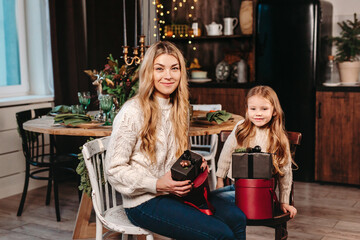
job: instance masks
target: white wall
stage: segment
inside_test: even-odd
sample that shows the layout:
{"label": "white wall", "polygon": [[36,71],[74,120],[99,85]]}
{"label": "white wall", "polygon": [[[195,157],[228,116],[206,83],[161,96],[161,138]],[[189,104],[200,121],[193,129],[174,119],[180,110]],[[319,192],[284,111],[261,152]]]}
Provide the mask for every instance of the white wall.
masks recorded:
{"label": "white wall", "polygon": [[[341,30],[337,23],[348,19],[353,21],[353,14],[357,12],[357,18],[360,19],[360,0],[325,0],[328,2],[332,3],[333,7],[333,36],[338,36]],[[333,54],[335,54],[335,48],[333,48]]]}

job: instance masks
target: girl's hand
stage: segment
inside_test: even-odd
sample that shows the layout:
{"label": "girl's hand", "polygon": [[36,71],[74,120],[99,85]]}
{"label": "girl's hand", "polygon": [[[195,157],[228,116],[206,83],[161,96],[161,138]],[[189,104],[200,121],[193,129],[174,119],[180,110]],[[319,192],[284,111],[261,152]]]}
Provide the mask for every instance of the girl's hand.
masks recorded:
{"label": "girl's hand", "polygon": [[224,179],[220,177],[217,177],[216,189],[224,187]]}
{"label": "girl's hand", "polygon": [[290,204],[281,203],[280,206],[281,209],[284,213],[289,212],[290,214],[290,218],[294,218],[297,213],[297,209],[293,206],[289,205]]}
{"label": "girl's hand", "polygon": [[163,176],[157,180],[156,186],[156,190],[159,192],[168,192],[181,197],[184,196],[189,193],[192,187],[191,181],[187,180],[183,181],[177,181],[173,180],[171,176],[171,172],[169,171]]}
{"label": "girl's hand", "polygon": [[[202,159],[202,163],[200,167],[201,170],[204,171],[205,171],[205,170],[207,167],[207,162],[203,157]],[[208,171],[211,171],[209,169],[208,167]]]}

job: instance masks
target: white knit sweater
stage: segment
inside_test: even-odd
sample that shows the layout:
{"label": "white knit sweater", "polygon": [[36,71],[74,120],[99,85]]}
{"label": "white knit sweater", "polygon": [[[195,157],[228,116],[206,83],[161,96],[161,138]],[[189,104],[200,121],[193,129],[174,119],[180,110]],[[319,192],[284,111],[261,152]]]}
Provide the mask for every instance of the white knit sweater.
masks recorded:
{"label": "white knit sweater", "polygon": [[[232,154],[236,149],[245,146],[239,146],[235,135],[235,131],[238,125],[242,123],[245,120],[240,120],[237,124],[227,139],[224,145],[221,153],[219,159],[216,173],[217,177],[225,178],[226,176],[232,179],[232,170],[231,168]],[[279,200],[281,203],[285,203],[289,204],[289,198],[291,189],[292,181],[291,159],[290,148],[288,144],[287,149],[289,158],[288,160],[288,164],[279,169],[284,173],[284,176],[279,178]],[[254,137],[250,141],[249,146],[253,147],[258,145],[264,150],[268,149],[267,142],[268,144],[269,129],[265,128],[260,128],[256,127],[256,132]]]}
{"label": "white knit sweater", "polygon": [[157,180],[170,170],[171,166],[176,160],[175,156],[177,147],[170,118],[170,113],[172,105],[170,99],[156,98],[161,110],[161,117],[156,129],[157,133],[156,150],[156,163],[152,163],[140,149],[141,144],[140,133],[143,123],[143,112],[138,99],[134,98],[125,103],[116,117],[113,124],[113,129],[107,152],[105,166],[109,181],[116,190],[122,194],[123,202],[123,206],[126,208],[134,207],[159,195],[156,190],[156,184]]}

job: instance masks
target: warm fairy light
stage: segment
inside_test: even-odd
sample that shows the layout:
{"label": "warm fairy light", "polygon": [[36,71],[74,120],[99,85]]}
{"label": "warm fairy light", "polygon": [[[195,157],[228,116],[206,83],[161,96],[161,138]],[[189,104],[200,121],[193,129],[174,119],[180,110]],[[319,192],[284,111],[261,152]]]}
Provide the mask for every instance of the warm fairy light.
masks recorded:
{"label": "warm fairy light", "polygon": [[155,29],[158,27],[155,25],[154,28]]}
{"label": "warm fairy light", "polygon": [[156,18],[152,19],[155,21],[158,19]]}
{"label": "warm fairy light", "polygon": [[191,9],[194,9],[196,7],[192,6],[191,5]]}
{"label": "warm fairy light", "polygon": [[165,12],[168,14],[170,14],[170,11]]}
{"label": "warm fairy light", "polygon": [[191,40],[187,42],[190,44],[193,42]]}
{"label": "warm fairy light", "polygon": [[185,37],[188,37],[188,34],[186,32]]}
{"label": "warm fairy light", "polygon": [[196,49],[196,47],[193,47],[194,52]]}
{"label": "warm fairy light", "polygon": [[160,14],[160,16],[163,16],[164,15],[162,11]]}
{"label": "warm fairy light", "polygon": [[175,38],[175,35],[172,35],[173,38]]}
{"label": "warm fairy light", "polygon": [[192,33],[191,37],[194,38],[194,35]]}
{"label": "warm fairy light", "polygon": [[154,6],[156,4],[154,0],[152,3]]}
{"label": "warm fairy light", "polygon": [[180,37],[183,37],[183,34],[180,34]]}
{"label": "warm fairy light", "polygon": [[189,14],[189,17],[192,17],[192,14]]}
{"label": "warm fairy light", "polygon": [[157,35],[155,32],[153,36],[156,37]]}
{"label": "warm fairy light", "polygon": [[182,2],[179,2],[179,7],[182,7],[183,6]]}
{"label": "warm fairy light", "polygon": [[165,39],[165,35],[163,35],[162,38]]}
{"label": "warm fairy light", "polygon": [[186,0],[183,0],[184,3],[186,3]]}
{"label": "warm fairy light", "polygon": [[177,9],[177,7],[174,7],[175,12]]}

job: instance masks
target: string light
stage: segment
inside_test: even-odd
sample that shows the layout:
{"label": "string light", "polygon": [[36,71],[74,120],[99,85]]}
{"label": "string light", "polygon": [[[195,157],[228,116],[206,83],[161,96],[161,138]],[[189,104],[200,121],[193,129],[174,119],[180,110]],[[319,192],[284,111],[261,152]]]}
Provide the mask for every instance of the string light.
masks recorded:
{"label": "string light", "polygon": [[[184,26],[180,25],[175,27],[170,25],[171,24],[166,25],[165,15],[169,15],[173,12],[176,12],[180,10],[179,8],[187,9],[186,17],[191,21],[192,18],[196,17],[195,11],[198,0],[194,0],[190,1],[186,0],[172,0],[173,4],[174,2],[172,9],[167,9],[169,10],[164,11],[164,5],[158,0],[151,2],[156,6],[157,18],[159,33],[161,39],[166,39],[166,37],[170,37],[174,38],[178,37],[181,38],[188,37],[195,38],[194,34],[187,33],[188,26]],[[188,44],[193,44],[190,40]],[[180,32],[177,28],[181,28]],[[195,48],[194,50],[196,50],[196,46]]]}

